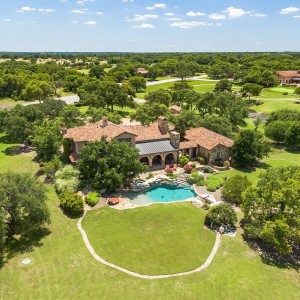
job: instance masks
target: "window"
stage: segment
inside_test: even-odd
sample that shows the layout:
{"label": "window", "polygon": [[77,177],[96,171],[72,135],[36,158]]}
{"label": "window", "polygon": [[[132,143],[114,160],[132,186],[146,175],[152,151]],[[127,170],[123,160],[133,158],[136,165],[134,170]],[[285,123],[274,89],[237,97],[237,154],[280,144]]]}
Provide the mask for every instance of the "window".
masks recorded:
{"label": "window", "polygon": [[219,150],[216,154],[215,162],[216,161],[221,161],[222,159],[222,154]]}
{"label": "window", "polygon": [[123,139],[118,139],[119,142],[124,142],[132,144],[131,143],[131,138],[121,138]]}

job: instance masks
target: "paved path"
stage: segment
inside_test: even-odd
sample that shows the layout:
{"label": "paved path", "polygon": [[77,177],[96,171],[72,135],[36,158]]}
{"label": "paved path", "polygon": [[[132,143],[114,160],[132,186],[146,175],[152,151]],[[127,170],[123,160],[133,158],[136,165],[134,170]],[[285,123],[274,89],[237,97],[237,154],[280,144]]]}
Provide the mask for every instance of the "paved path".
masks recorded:
{"label": "paved path", "polygon": [[86,213],[86,211],[83,216],[78,220],[77,226],[82,236],[84,242],[87,248],[90,253],[96,260],[105,265],[132,276],[143,279],[160,279],[187,275],[195,273],[200,272],[208,267],[212,261],[219,247],[221,239],[219,233],[217,233],[216,238],[216,240],[213,248],[209,256],[205,262],[199,267],[196,269],[189,271],[180,273],[160,275],[145,275],[134,272],[116,265],[109,262],[104,259],[97,254],[93,248],[89,241],[86,233],[82,227],[82,221]]}
{"label": "paved path", "polygon": [[[172,79],[168,79],[156,81],[149,81],[145,84],[148,86],[150,86],[160,84],[172,82],[180,81],[183,79],[179,78],[170,78]],[[202,76],[197,76],[185,78],[185,80],[202,80],[215,82],[219,80],[217,80],[207,79],[207,75],[200,75]]]}
{"label": "paved path", "polygon": [[[73,104],[79,101],[80,99],[78,95],[74,94],[75,95],[66,96],[58,98],[55,98],[55,100],[62,100],[67,104]],[[37,101],[33,101],[22,104],[24,106],[32,105],[41,103],[40,101],[36,100]]]}

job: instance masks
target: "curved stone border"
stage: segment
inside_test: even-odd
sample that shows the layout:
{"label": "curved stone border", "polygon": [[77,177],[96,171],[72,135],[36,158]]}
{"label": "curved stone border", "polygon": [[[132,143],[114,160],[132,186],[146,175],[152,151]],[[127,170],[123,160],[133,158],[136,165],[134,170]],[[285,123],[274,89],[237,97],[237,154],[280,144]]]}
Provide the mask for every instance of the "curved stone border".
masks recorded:
{"label": "curved stone border", "polygon": [[219,233],[217,233],[216,238],[216,240],[213,248],[209,256],[205,262],[199,267],[196,269],[190,271],[172,274],[158,275],[145,275],[134,272],[116,265],[109,262],[104,259],[97,254],[90,243],[86,233],[81,224],[83,219],[85,216],[86,212],[84,212],[84,214],[79,220],[77,224],[77,226],[82,236],[84,242],[87,248],[90,253],[96,260],[105,265],[127,274],[138,278],[147,279],[158,279],[174,277],[182,276],[191,274],[202,271],[203,270],[209,266],[213,259],[219,247],[221,239]]}

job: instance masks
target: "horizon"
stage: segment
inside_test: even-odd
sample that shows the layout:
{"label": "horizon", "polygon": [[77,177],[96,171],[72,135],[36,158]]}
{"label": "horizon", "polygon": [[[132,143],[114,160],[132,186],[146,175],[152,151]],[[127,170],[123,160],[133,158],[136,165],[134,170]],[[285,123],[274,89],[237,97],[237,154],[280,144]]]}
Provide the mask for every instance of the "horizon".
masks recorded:
{"label": "horizon", "polygon": [[241,3],[237,0],[212,1],[204,0],[192,0],[183,3],[179,0],[168,0],[160,2],[148,0],[57,0],[53,1],[45,0],[41,3],[36,0],[16,0],[1,5],[0,18],[0,29],[3,33],[3,37],[0,42],[0,52],[22,52],[47,53],[51,52],[96,53],[216,53],[224,52],[229,53],[241,52],[300,52],[300,41],[295,38],[294,29],[299,26],[300,18],[300,8],[299,1],[293,0],[286,1],[282,4],[276,2],[266,3],[256,0],[246,0]]}

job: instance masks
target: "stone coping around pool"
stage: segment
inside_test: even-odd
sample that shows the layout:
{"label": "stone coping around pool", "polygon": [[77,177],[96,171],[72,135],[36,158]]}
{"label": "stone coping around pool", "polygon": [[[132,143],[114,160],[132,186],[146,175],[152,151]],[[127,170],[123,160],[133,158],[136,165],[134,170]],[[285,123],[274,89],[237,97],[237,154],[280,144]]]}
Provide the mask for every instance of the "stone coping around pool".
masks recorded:
{"label": "stone coping around pool", "polygon": [[82,216],[77,223],[77,227],[81,234],[84,242],[88,250],[93,257],[95,259],[99,262],[105,265],[134,277],[145,279],[161,279],[173,277],[177,277],[191,274],[200,272],[207,268],[211,263],[217,252],[221,241],[221,235],[217,232],[215,243],[209,256],[203,264],[196,269],[184,272],[171,274],[153,275],[147,275],[134,272],[109,262],[104,259],[97,254],[94,249],[90,243],[86,233],[82,226],[82,221],[85,216],[86,210]]}
{"label": "stone coping around pool", "polygon": [[120,197],[120,202],[122,201],[123,202],[116,205],[110,206],[112,205],[107,205],[111,208],[118,210],[133,209],[141,207],[146,207],[155,204],[170,204],[182,202],[190,202],[198,204],[200,204],[201,200],[197,198],[189,198],[182,200],[177,200],[166,202],[155,202],[139,205],[132,203],[129,202],[131,201],[127,198],[123,197],[121,201],[121,199]]}

